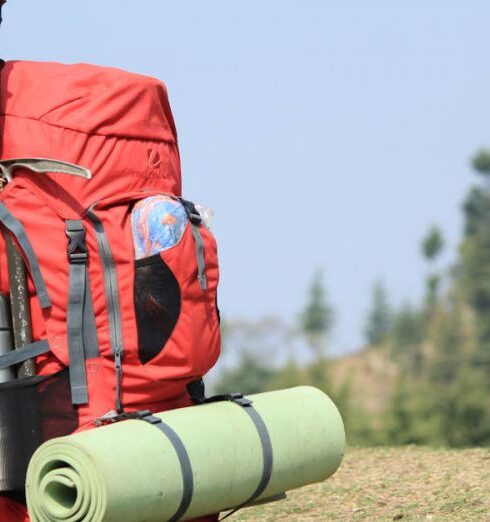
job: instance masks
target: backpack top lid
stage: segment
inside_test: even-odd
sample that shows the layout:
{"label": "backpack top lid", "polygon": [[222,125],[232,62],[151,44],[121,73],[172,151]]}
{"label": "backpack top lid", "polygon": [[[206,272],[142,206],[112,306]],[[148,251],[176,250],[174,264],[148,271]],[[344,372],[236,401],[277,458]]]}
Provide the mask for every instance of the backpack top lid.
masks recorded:
{"label": "backpack top lid", "polygon": [[66,65],[58,63],[19,61],[6,62],[2,71],[1,94],[1,113],[17,117],[37,120],[47,124],[89,134],[172,142],[176,142],[176,133],[165,86],[159,80],[113,68],[82,64]]}
{"label": "backpack top lid", "polygon": [[[76,195],[82,205],[120,193],[142,189],[167,192],[179,195],[181,190],[180,167],[175,126],[164,84],[156,79],[112,68],[83,64],[69,65],[45,62],[13,61],[6,63],[0,73],[0,123],[3,127],[1,139],[1,159],[20,157],[41,157],[66,161],[89,168],[94,178],[89,182],[60,174],[49,174],[60,186]],[[34,183],[43,185],[39,175]]]}

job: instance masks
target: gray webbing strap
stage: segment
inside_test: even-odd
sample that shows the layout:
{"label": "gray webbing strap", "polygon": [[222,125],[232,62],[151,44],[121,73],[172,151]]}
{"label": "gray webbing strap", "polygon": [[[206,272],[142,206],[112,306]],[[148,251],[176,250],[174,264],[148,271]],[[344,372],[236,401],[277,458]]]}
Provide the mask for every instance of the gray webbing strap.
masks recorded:
{"label": "gray webbing strap", "polygon": [[202,404],[225,401],[229,401],[241,407],[248,415],[254,424],[260,439],[262,449],[263,463],[261,478],[254,492],[242,503],[234,508],[219,520],[224,520],[246,505],[260,497],[267,487],[271,479],[273,468],[273,450],[269,433],[267,428],[261,416],[253,406],[252,401],[244,396],[240,393],[233,393],[217,395],[207,398],[205,396],[204,384],[201,378],[192,382],[187,385],[187,391],[194,403]]}
{"label": "gray webbing strap", "polygon": [[85,358],[98,356],[98,348],[94,317],[89,286],[87,269],[88,253],[85,241],[85,229],[81,221],[73,220],[66,220],[66,233],[69,239],[68,247],[69,271],[69,291],[67,313],[67,327],[70,381],[72,400],[73,405],[88,403],[88,395]]}
{"label": "gray webbing strap", "polygon": [[33,280],[38,298],[40,302],[41,308],[45,309],[51,307],[51,302],[42,276],[37,258],[23,226],[9,211],[1,202],[0,205],[0,221],[11,233],[15,238],[24,254],[27,260],[31,276]]}
{"label": "gray webbing strap", "polygon": [[247,504],[257,499],[264,491],[269,483],[272,474],[273,466],[273,451],[269,433],[265,424],[262,418],[253,406],[251,405],[244,406],[243,408],[253,421],[258,432],[261,443],[263,456],[263,467],[261,479],[255,491],[243,504]]}
{"label": "gray webbing strap", "polygon": [[253,406],[251,401],[241,396],[233,398],[233,394],[229,398],[224,400],[230,400],[241,407],[249,416],[253,422],[257,430],[261,442],[263,459],[263,465],[261,478],[257,487],[250,497],[238,506],[234,508],[220,519],[220,521],[227,518],[243,507],[257,499],[264,492],[270,481],[273,468],[273,451],[269,433],[265,424],[262,418]]}
{"label": "gray webbing strap", "polygon": [[28,344],[20,348],[8,352],[0,356],[0,369],[4,369],[14,365],[19,364],[27,360],[48,352],[50,349],[47,341],[44,339],[39,341]]}
{"label": "gray webbing strap", "polygon": [[191,222],[191,229],[192,233],[195,243],[196,253],[196,257],[198,268],[198,279],[200,286],[202,290],[206,290],[207,288],[206,269],[204,255],[204,245],[201,233],[198,225]]}
{"label": "gray webbing strap", "polygon": [[169,520],[169,522],[175,522],[181,519],[187,510],[192,500],[194,487],[192,468],[189,456],[185,447],[182,441],[176,432],[159,418],[149,414],[141,419],[153,425],[165,434],[173,446],[176,452],[181,468],[183,480],[183,492],[180,504],[176,512]]}
{"label": "gray webbing strap", "polygon": [[104,283],[109,321],[109,329],[111,348],[114,357],[116,380],[116,396],[115,400],[116,412],[123,412],[122,397],[122,387],[123,371],[122,366],[123,348],[121,310],[118,286],[116,266],[107,235],[106,235],[103,224],[94,211],[95,203],[89,210],[87,214],[93,223],[103,269]]}
{"label": "gray webbing strap", "polygon": [[191,226],[191,229],[195,244],[197,265],[198,267],[198,279],[201,289],[205,291],[208,287],[207,284],[205,260],[204,255],[204,244],[200,229],[202,219],[195,205],[191,202],[182,198],[178,198],[185,211]]}
{"label": "gray webbing strap", "polygon": [[94,313],[92,296],[90,284],[88,276],[88,267],[86,267],[86,289],[84,302],[83,321],[83,337],[85,358],[89,359],[97,357],[100,355]]}

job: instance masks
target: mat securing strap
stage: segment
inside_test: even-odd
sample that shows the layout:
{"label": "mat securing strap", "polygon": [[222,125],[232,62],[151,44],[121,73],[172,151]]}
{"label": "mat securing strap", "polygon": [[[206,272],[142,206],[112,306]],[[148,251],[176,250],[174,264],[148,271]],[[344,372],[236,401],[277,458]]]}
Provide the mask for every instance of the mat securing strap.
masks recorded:
{"label": "mat securing strap", "polygon": [[260,438],[263,456],[263,469],[260,481],[256,489],[252,494],[242,505],[245,505],[254,501],[264,492],[271,478],[273,467],[273,451],[269,433],[265,424],[262,418],[254,407],[250,404],[243,407],[254,423]]}
{"label": "mat securing strap", "polygon": [[258,485],[255,491],[243,502],[221,518],[220,521],[229,517],[248,504],[253,502],[262,495],[269,483],[272,475],[273,467],[273,451],[270,436],[267,428],[261,416],[253,406],[252,401],[246,398],[241,393],[232,393],[209,398],[204,402],[215,402],[225,400],[231,401],[241,407],[249,416],[253,422],[257,430],[260,440],[262,448],[263,463],[262,474]]}
{"label": "mat securing strap", "polygon": [[247,413],[254,424],[258,433],[261,442],[263,459],[263,466],[261,478],[256,489],[248,499],[220,519],[222,520],[232,515],[239,509],[255,500],[262,495],[269,483],[272,474],[273,466],[273,451],[269,433],[263,419],[254,407],[252,401],[240,393],[233,393],[217,395],[207,398],[205,396],[205,387],[202,379],[198,379],[187,384],[187,392],[192,401],[197,404],[203,404],[216,402],[229,401],[234,403],[241,407]]}
{"label": "mat securing strap", "polygon": [[151,410],[141,410],[133,412],[126,412],[118,413],[115,411],[111,411],[95,421],[95,426],[101,426],[131,419],[136,420],[142,420],[158,428],[170,441],[176,453],[181,467],[183,483],[183,494],[178,508],[174,515],[169,519],[169,522],[176,522],[182,518],[189,507],[193,497],[194,489],[194,482],[191,462],[187,451],[182,441],[179,436],[169,425],[165,423],[158,417],[152,414]]}
{"label": "mat securing strap", "polygon": [[141,418],[143,420],[153,425],[157,428],[169,439],[175,450],[181,467],[183,482],[183,492],[181,501],[177,510],[173,516],[169,520],[169,522],[175,522],[181,519],[189,507],[192,500],[194,488],[194,484],[192,468],[189,456],[185,447],[182,441],[175,431],[168,425],[163,422],[160,418],[152,415],[148,415]]}

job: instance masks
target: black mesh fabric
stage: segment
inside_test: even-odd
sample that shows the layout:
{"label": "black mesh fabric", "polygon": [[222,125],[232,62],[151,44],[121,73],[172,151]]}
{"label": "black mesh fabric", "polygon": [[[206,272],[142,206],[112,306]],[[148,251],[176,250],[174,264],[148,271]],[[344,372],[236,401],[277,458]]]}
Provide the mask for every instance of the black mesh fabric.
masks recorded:
{"label": "black mesh fabric", "polygon": [[147,258],[135,260],[135,305],[138,334],[138,345],[140,361],[144,364],[161,352],[170,336],[177,322],[180,312],[181,295],[179,285],[174,275],[158,253]]}
{"label": "black mesh fabric", "polygon": [[37,376],[0,384],[0,492],[12,492],[23,490],[28,463],[33,453],[40,444],[54,437],[65,435],[73,432],[78,427],[78,415],[71,402],[68,368],[58,373],[47,377]]}

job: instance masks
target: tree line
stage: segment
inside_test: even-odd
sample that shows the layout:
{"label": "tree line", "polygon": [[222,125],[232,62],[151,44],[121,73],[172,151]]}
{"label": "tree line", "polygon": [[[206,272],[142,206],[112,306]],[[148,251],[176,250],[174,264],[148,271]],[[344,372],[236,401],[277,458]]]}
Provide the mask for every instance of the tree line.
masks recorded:
{"label": "tree line", "polygon": [[[286,325],[277,319],[267,318],[257,322],[224,322],[223,334],[225,351],[235,354],[235,360],[223,370],[214,387],[216,392],[237,391],[253,393],[308,383],[325,390],[338,404],[345,421],[348,440],[353,444],[419,444],[457,447],[490,445],[490,150],[480,149],[470,162],[478,178],[466,196],[462,208],[464,227],[455,262],[441,270],[438,261],[445,247],[443,233],[437,225],[431,226],[420,244],[420,251],[427,263],[425,294],[419,303],[394,306],[382,281],[377,281],[373,286],[371,301],[364,328],[365,352],[378,353],[380,358],[396,368],[395,384],[386,390],[388,397],[383,411],[374,417],[365,407],[362,394],[353,394],[350,379],[335,383],[330,374],[334,366],[327,349],[335,315],[327,296],[321,270],[315,274],[307,294],[306,302],[294,325]],[[308,348],[309,356],[307,364],[297,357],[298,346]]]}

